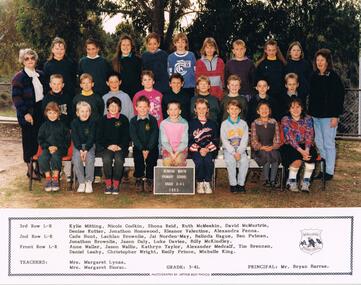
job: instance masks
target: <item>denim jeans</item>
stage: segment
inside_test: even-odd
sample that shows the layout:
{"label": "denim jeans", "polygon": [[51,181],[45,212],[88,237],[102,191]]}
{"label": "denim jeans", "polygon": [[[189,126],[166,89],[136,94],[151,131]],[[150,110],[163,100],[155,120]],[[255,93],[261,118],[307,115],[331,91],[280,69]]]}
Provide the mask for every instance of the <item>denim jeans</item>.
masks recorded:
{"label": "denim jeans", "polygon": [[331,128],[330,125],[331,118],[319,118],[313,117],[314,126],[315,134],[315,142],[318,149],[322,158],[325,159],[326,165],[326,173],[333,175],[335,166],[336,155],[336,151],[335,140],[337,128]]}

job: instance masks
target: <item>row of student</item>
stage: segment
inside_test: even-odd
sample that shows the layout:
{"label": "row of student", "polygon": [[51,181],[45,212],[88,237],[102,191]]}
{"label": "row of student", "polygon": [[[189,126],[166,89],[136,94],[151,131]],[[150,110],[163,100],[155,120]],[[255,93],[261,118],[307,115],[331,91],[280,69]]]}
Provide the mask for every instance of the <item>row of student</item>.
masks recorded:
{"label": "row of student", "polygon": [[243,83],[240,93],[249,100],[254,93],[254,87],[259,79],[264,79],[269,82],[270,90],[270,96],[278,97],[284,93],[283,79],[286,74],[292,72],[297,74],[300,79],[300,94],[304,96],[308,95],[312,69],[311,65],[303,57],[302,45],[298,42],[292,42],[287,52],[287,62],[284,58],[275,40],[270,40],[265,43],[263,55],[255,65],[246,55],[246,43],[241,40],[233,41],[232,50],[233,57],[225,63],[219,56],[219,50],[216,41],[210,37],[205,39],[200,51],[201,57],[198,61],[192,52],[188,50],[188,37],[183,33],[176,34],[173,39],[174,52],[169,55],[159,48],[160,44],[160,37],[155,33],[150,33],[145,39],[146,52],[140,57],[136,55],[133,39],[127,35],[122,35],[117,45],[116,52],[111,64],[99,54],[100,46],[96,40],[88,39],[85,44],[87,55],[81,58],[78,65],[66,56],[66,44],[64,40],[58,37],[53,40],[51,47],[51,51],[48,61],[44,64],[45,82],[49,83],[51,74],[63,74],[66,93],[72,98],[76,93],[76,80],[77,74],[89,73],[93,76],[95,84],[94,89],[95,93],[102,95],[106,94],[109,90],[106,84],[106,78],[112,70],[121,73],[123,80],[123,89],[131,98],[142,88],[139,81],[141,70],[151,70],[155,76],[155,89],[164,94],[169,91],[168,84],[169,76],[175,73],[181,74],[184,78],[184,89],[189,96],[193,96],[197,78],[201,76],[208,76],[211,81],[211,94],[221,101],[229,75],[238,75]]}
{"label": "row of student", "polygon": [[[151,191],[153,187],[154,166],[156,166],[160,147],[164,166],[185,166],[188,155],[194,160],[198,194],[211,194],[212,190],[210,182],[213,176],[214,164],[219,144],[219,133],[217,123],[208,118],[210,110],[208,100],[199,97],[195,103],[196,118],[188,122],[181,117],[180,102],[170,101],[167,106],[168,118],[162,121],[159,128],[155,117],[150,114],[150,100],[143,95],[137,99],[136,108],[138,115],[129,120],[121,113],[122,103],[118,98],[112,97],[107,100],[107,114],[97,122],[91,117],[92,110],[89,103],[81,101],[76,104],[76,117],[71,124],[71,138],[74,146],[72,161],[79,184],[77,192],[93,193],[93,188],[95,153],[98,152],[102,158],[105,181],[105,194],[119,194],[119,186],[123,173],[123,167],[130,140],[134,143],[133,152],[137,191]],[[292,191],[299,191],[296,179],[301,163],[305,161],[305,169],[301,191],[309,192],[310,181],[317,153],[314,146],[312,119],[304,114],[302,101],[296,97],[290,101],[290,114],[282,119],[282,127],[286,141],[279,152],[281,144],[278,124],[271,116],[271,107],[267,101],[261,100],[256,108],[259,116],[251,125],[251,145],[254,151],[254,157],[258,164],[263,167],[263,178],[265,187],[274,187],[278,166],[281,162],[290,169],[287,187]],[[228,118],[221,123],[220,137],[224,150],[231,192],[245,192],[245,183],[250,160],[246,152],[249,136],[247,123],[240,118],[241,106],[237,100],[231,100],[227,105]],[[39,158],[40,171],[45,175],[45,191],[59,191],[59,173],[61,169],[61,159],[66,153],[69,143],[69,131],[60,118],[61,112],[57,103],[49,102],[45,109],[46,120],[40,128],[37,140],[43,151]]]}

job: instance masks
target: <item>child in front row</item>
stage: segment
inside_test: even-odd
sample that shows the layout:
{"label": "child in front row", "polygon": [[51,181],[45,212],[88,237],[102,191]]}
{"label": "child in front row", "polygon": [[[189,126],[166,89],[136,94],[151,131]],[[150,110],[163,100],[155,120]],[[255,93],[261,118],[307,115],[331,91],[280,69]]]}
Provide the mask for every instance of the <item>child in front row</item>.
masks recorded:
{"label": "child in front row", "polygon": [[162,108],[162,99],[163,95],[157,90],[153,88],[155,81],[153,72],[149,70],[144,70],[141,75],[141,79],[142,85],[145,89],[136,93],[133,99],[133,106],[135,115],[137,115],[137,103],[139,98],[143,96],[147,97],[150,103],[150,107],[149,112],[152,116],[156,118],[159,127],[160,124],[163,119]]}
{"label": "child in front row", "polygon": [[62,165],[62,157],[66,155],[70,141],[68,128],[65,125],[60,119],[61,111],[57,103],[53,102],[49,102],[45,108],[44,114],[47,119],[40,127],[38,135],[38,142],[42,149],[42,152],[39,158],[39,164],[40,170],[45,176],[46,181],[43,189],[47,192],[59,190],[59,175]]}
{"label": "child in front row", "polygon": [[263,166],[263,173],[264,186],[274,188],[276,185],[276,178],[278,167],[281,161],[279,150],[280,146],[280,130],[277,121],[271,117],[271,109],[270,104],[266,101],[261,100],[258,105],[257,112],[259,116],[251,125],[251,145],[253,150],[252,155],[259,166]]}
{"label": "child in front row", "polygon": [[289,174],[286,186],[290,191],[295,192],[299,191],[297,180],[298,171],[304,161],[305,167],[304,174],[301,186],[301,191],[309,193],[310,181],[311,176],[314,169],[317,156],[317,152],[314,145],[314,132],[312,118],[304,113],[305,112],[301,98],[296,98],[291,100],[289,107],[289,114],[283,118],[281,122],[284,134],[285,142],[281,149],[282,161],[284,167],[289,168]]}
{"label": "child in front row", "polygon": [[[128,151],[129,141],[129,122],[126,116],[120,113],[122,108],[122,102],[116,97],[112,97],[107,100],[106,104],[108,112],[98,123],[97,132],[97,146],[96,144],[97,152],[102,152],[103,169],[105,180],[105,194],[111,194],[115,195],[119,194],[119,186],[123,171],[124,160]],[[113,159],[114,161],[114,167],[113,164]]]}
{"label": "child in front row", "polygon": [[[94,176],[95,150],[96,121],[90,117],[92,112],[90,104],[84,101],[81,101],[76,104],[76,112],[77,118],[74,119],[71,124],[71,136],[74,147],[72,161],[76,177],[79,183],[79,186],[77,190],[78,193],[93,193],[92,183]],[[84,171],[84,166],[85,168],[85,174]]]}
{"label": "child in front row", "polygon": [[160,142],[164,166],[185,166],[186,164],[188,141],[188,124],[186,120],[181,117],[180,103],[176,101],[169,101],[167,108],[168,118],[162,121],[160,125]]}
{"label": "child in front row", "polygon": [[189,132],[188,130],[189,137],[188,144],[191,157],[195,164],[195,173],[197,184],[197,194],[212,194],[212,189],[210,184],[213,174],[214,168],[214,164],[213,160],[216,155],[219,136],[218,135],[218,127],[216,123],[208,118],[209,108],[209,104],[207,100],[203,98],[197,98],[195,102],[195,112],[197,117],[189,122]]}
{"label": "child in front row", "polygon": [[[229,116],[221,125],[221,135],[222,145],[224,149],[224,154],[230,185],[230,191],[233,193],[240,193],[245,192],[245,182],[249,166],[249,159],[247,155],[246,150],[248,143],[249,134],[248,133],[248,126],[246,122],[240,118],[241,110],[242,112],[241,106],[238,100],[233,99],[228,102],[227,109]],[[238,169],[238,178],[237,175],[237,167]]]}
{"label": "child in front row", "polygon": [[[151,192],[153,188],[154,167],[157,163],[158,153],[158,145],[159,131],[156,119],[150,114],[150,101],[146,96],[142,96],[137,99],[136,106],[137,115],[132,118],[130,122],[130,137],[134,144],[133,153],[135,168],[134,176],[136,179],[136,188],[137,192],[145,191],[147,192]],[[144,178],[146,182],[144,186]]]}

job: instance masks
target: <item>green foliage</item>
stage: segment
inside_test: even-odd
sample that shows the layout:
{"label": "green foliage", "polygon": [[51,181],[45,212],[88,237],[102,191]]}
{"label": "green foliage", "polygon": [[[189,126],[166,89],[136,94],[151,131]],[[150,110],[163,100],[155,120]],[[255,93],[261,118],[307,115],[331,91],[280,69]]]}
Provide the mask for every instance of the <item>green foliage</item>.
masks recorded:
{"label": "green foliage", "polygon": [[21,36],[16,29],[15,23],[17,15],[17,1],[6,0],[8,1],[1,1],[0,4],[0,60],[1,64],[0,67],[0,81],[8,81],[20,67],[18,62],[18,58],[19,50],[27,45],[26,44]]}
{"label": "green foliage", "polygon": [[220,46],[222,57],[229,57],[232,41],[239,38],[243,39],[247,45],[247,53],[256,60],[261,55],[264,43],[268,38],[275,37],[285,55],[289,43],[295,40],[300,41],[305,51],[305,57],[312,61],[315,52],[321,47],[330,48],[333,53],[336,66],[344,68],[345,80],[348,87],[352,82],[355,86],[357,81],[358,51],[360,40],[360,3],[350,0],[325,0],[321,1],[315,0],[290,1],[274,0],[263,1],[259,0],[250,1],[234,0],[223,1],[209,0],[202,7],[203,12],[199,14],[188,31],[192,50],[199,51],[204,38],[212,35]]}

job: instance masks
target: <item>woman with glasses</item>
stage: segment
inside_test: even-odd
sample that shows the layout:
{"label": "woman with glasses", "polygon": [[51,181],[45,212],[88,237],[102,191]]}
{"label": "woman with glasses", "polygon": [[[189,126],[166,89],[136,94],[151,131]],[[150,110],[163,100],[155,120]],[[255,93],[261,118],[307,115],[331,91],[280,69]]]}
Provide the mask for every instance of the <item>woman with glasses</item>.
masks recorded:
{"label": "woman with glasses", "polygon": [[12,80],[12,99],[17,113],[17,117],[22,133],[23,158],[28,166],[28,170],[27,175],[40,180],[39,172],[36,167],[34,173],[30,173],[30,161],[33,155],[36,154],[38,146],[37,138],[39,129],[42,122],[42,100],[44,96],[44,76],[42,72],[36,69],[38,57],[37,53],[33,50],[28,48],[19,51],[19,62],[23,65],[23,69],[16,74]]}

